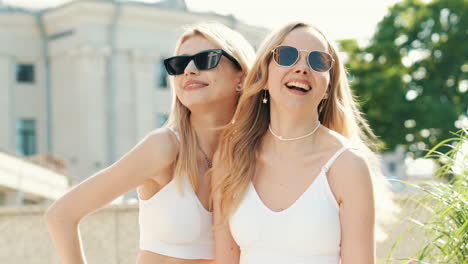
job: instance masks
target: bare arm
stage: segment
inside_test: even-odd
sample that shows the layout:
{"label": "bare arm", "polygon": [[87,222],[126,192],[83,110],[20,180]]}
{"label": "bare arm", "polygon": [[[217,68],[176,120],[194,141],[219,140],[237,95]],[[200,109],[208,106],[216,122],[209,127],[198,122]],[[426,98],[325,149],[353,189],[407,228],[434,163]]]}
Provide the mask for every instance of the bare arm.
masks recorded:
{"label": "bare arm", "polygon": [[218,190],[214,189],[217,185],[222,179],[224,172],[219,163],[219,157],[218,153],[215,153],[213,161],[214,166],[212,178],[212,184],[214,192],[213,195],[213,208],[214,228],[215,250],[215,264],[239,264],[240,258],[240,250],[237,244],[233,238],[227,221],[223,222],[220,216],[220,200],[223,194]]}
{"label": "bare arm", "polygon": [[174,160],[177,153],[177,147],[167,129],[160,129],[148,135],[131,150],[118,161],[109,167],[97,173],[80,184],[76,186],[53,204],[46,212],[45,218],[51,237],[60,257],[62,263],[71,264],[79,264],[86,263],[81,243],[79,232],[78,225],[82,218],[86,216],[108,204],[122,194],[135,188],[146,180],[154,176],[163,169],[168,167]]}
{"label": "bare arm", "polygon": [[340,204],[341,238],[341,264],[375,264],[375,258],[374,223],[374,203],[372,183],[369,168],[365,160],[365,158],[354,152],[345,152],[332,168],[329,173],[334,190]]}

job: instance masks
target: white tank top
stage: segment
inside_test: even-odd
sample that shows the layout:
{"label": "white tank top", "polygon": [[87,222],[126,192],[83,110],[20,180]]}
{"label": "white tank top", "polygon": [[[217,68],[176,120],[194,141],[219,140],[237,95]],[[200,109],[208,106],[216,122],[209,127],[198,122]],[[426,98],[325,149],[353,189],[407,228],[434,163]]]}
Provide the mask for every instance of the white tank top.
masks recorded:
{"label": "white tank top", "polygon": [[348,147],[343,147],[335,153],[323,167],[314,181],[300,197],[288,208],[279,212],[272,211],[261,200],[252,183],[249,184],[246,194],[238,207],[229,220],[230,229],[233,237],[241,249],[240,264],[340,264],[340,248],[341,234],[339,212],[339,207],[329,185],[326,174],[332,164]]}
{"label": "white tank top", "polygon": [[[187,175],[183,175],[181,183],[183,192],[178,191],[174,178],[153,196],[147,200],[139,200],[140,249],[149,251],[163,255],[184,259],[214,259],[214,252],[213,235],[211,230],[212,224],[212,213],[205,209],[190,185]],[[169,128],[176,136],[179,141],[179,136],[176,132]]]}

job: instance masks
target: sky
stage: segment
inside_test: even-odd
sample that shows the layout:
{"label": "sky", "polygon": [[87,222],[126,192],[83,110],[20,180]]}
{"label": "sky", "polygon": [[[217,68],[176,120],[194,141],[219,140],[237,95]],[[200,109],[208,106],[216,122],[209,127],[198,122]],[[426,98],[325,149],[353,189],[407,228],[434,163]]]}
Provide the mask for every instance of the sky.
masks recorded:
{"label": "sky", "polygon": [[[378,22],[382,20],[387,13],[390,6],[401,0],[285,0],[281,1],[265,0],[185,0],[189,10],[201,12],[213,12],[225,15],[232,14],[238,19],[245,23],[265,27],[271,29],[276,28],[287,22],[300,19],[308,21],[322,29],[332,39],[345,39],[352,38],[362,40],[369,39],[375,31]],[[69,0],[0,0],[0,2],[22,6],[39,7],[50,7],[71,1]],[[142,2],[158,2],[158,0],[142,0]]]}
{"label": "sky", "polygon": [[[320,1],[314,0],[293,0],[271,1],[245,0],[219,1],[213,0],[186,0],[188,7],[193,10],[198,11],[207,10],[211,9],[221,14],[233,14],[239,19],[250,24],[259,25],[272,29],[277,28],[290,21],[297,20],[306,20],[317,26],[327,33],[332,39],[344,39],[348,38],[363,39],[369,38],[373,35],[377,23],[384,18],[389,7],[399,0],[324,0]],[[223,2],[222,5],[217,2]]]}

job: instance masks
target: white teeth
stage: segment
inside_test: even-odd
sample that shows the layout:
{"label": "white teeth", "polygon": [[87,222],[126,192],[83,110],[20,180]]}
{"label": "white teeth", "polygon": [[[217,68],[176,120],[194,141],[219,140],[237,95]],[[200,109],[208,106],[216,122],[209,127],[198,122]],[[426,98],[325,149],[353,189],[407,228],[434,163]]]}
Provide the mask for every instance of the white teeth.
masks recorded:
{"label": "white teeth", "polygon": [[292,86],[301,88],[305,90],[310,90],[310,87],[306,84],[299,82],[289,82],[286,84],[288,87],[292,87]]}
{"label": "white teeth", "polygon": [[194,84],[190,84],[186,86],[188,87],[195,87],[202,86],[202,84],[196,83]]}

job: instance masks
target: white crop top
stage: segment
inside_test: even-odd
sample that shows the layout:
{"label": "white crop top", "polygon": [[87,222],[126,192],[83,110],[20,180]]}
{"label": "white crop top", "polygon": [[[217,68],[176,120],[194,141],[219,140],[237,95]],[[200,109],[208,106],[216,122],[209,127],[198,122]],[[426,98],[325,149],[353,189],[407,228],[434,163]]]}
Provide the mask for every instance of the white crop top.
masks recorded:
{"label": "white crop top", "polygon": [[[214,259],[214,252],[213,235],[211,230],[212,224],[212,213],[206,210],[203,206],[192,188],[186,175],[183,175],[181,183],[183,192],[178,191],[174,178],[153,196],[147,200],[139,199],[140,249],[149,251],[163,255],[184,259]],[[169,128],[176,136],[179,141],[179,135],[173,130]]]}
{"label": "white crop top", "polygon": [[246,194],[238,207],[229,220],[230,229],[233,237],[241,249],[241,257],[240,264],[340,264],[340,250],[341,234],[339,212],[339,207],[329,185],[326,174],[332,163],[349,147],[343,147],[335,153],[323,167],[314,181],[300,197],[288,208],[279,212],[272,211],[261,200],[252,183],[249,184]]}

